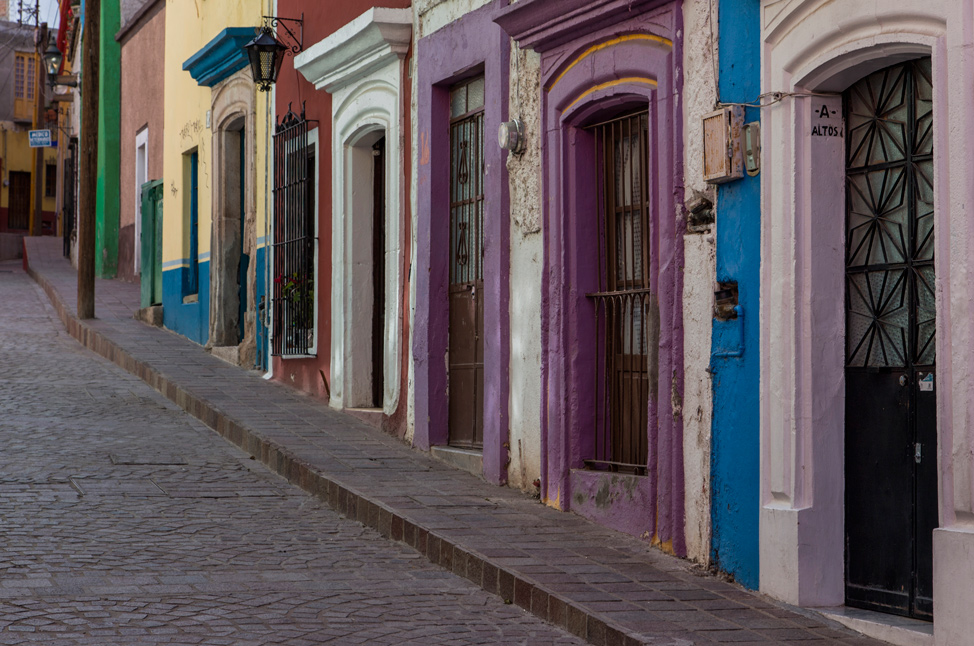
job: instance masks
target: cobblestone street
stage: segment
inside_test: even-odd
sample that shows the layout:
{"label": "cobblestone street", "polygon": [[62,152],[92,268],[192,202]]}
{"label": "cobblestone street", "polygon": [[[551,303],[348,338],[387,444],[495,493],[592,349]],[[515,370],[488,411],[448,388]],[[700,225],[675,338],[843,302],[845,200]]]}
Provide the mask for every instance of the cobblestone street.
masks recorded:
{"label": "cobblestone street", "polygon": [[140,381],[83,348],[64,332],[44,294],[16,264],[0,265],[0,365],[4,367],[0,403],[0,643],[79,644],[437,644],[579,644],[583,642],[429,562],[412,549],[388,540],[357,522],[343,518],[306,493],[273,474]]}

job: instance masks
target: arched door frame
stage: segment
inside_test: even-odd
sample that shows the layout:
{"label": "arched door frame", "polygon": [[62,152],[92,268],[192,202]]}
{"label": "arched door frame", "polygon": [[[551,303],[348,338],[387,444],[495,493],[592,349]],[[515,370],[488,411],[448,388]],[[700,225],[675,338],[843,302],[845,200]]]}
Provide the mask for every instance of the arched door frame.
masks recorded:
{"label": "arched door frame", "polygon": [[932,2],[905,18],[891,2],[888,17],[876,17],[867,7],[801,2],[764,15],[763,91],[784,92],[782,101],[764,110],[762,127],[761,400],[761,452],[760,582],[761,590],[791,603],[810,606],[840,606],[844,600],[844,378],[845,304],[844,298],[845,136],[823,135],[822,107],[842,116],[841,91],[872,72],[909,59],[931,55],[933,68],[935,246],[937,294],[937,407],[940,529],[934,530],[934,590],[937,618],[935,632],[937,644],[966,639],[974,622],[962,606],[971,602],[969,582],[974,566],[969,554],[974,541],[974,464],[969,447],[974,446],[970,423],[972,394],[969,382],[974,351],[968,341],[974,332],[971,312],[950,295],[971,293],[966,277],[974,241],[964,204],[974,203],[973,183],[947,180],[972,174],[968,151],[974,143],[974,128],[968,123],[969,99],[952,79],[969,77],[974,69],[966,54],[972,35],[960,27],[966,19],[956,3]]}
{"label": "arched door frame", "polygon": [[[239,299],[239,265],[241,251],[252,259],[245,281],[248,300],[243,311],[255,312],[254,297],[256,246],[256,181],[255,148],[256,121],[255,88],[249,72],[245,68],[214,87],[211,104],[211,121],[213,125],[212,150],[212,167],[215,174],[212,191],[212,220],[210,290],[209,346],[238,346],[237,361],[242,365],[252,366],[256,355],[256,320],[249,316],[245,317],[243,338],[238,333],[240,304]],[[243,205],[239,192],[227,187],[244,182]],[[241,230],[241,209],[243,209],[243,226]]]}

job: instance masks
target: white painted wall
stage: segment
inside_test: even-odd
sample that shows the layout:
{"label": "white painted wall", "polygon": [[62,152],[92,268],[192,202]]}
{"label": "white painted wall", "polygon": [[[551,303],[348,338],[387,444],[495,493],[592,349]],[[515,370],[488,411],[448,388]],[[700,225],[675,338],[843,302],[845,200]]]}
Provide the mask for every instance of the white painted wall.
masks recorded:
{"label": "white painted wall", "polygon": [[[709,231],[684,235],[684,255],[683,315],[684,321],[684,424],[683,435],[685,498],[685,532],[688,558],[705,565],[710,563],[711,522],[710,505],[711,496],[710,477],[712,422],[712,379],[708,370],[711,350],[714,284],[716,268],[714,233]],[[714,109],[716,94],[714,67],[717,47],[710,37],[718,33],[716,4],[705,0],[685,0],[684,5],[684,69],[692,71],[684,75],[683,97],[684,117],[684,172],[685,200],[692,198],[694,190],[704,193],[715,203],[716,191],[703,181],[703,145],[702,116]],[[711,17],[715,22],[711,32]]]}
{"label": "white painted wall", "polygon": [[[541,407],[541,283],[543,268],[543,236],[541,230],[542,194],[540,87],[540,55],[530,50],[522,51],[512,42],[510,81],[510,116],[522,118],[527,145],[524,153],[518,155],[508,154],[507,167],[509,172],[511,220],[510,243],[510,344],[510,394],[509,405],[511,462],[508,471],[509,485],[534,493],[536,489],[533,482],[540,477]],[[497,145],[491,133],[486,133],[487,145]]]}

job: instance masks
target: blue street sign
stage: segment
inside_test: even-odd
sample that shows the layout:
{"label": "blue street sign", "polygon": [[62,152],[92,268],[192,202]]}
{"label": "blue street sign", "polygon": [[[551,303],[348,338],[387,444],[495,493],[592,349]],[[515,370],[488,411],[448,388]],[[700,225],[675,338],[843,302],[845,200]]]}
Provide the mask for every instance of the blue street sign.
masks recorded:
{"label": "blue street sign", "polygon": [[51,134],[51,130],[31,130],[29,133],[30,148],[43,147],[52,147]]}

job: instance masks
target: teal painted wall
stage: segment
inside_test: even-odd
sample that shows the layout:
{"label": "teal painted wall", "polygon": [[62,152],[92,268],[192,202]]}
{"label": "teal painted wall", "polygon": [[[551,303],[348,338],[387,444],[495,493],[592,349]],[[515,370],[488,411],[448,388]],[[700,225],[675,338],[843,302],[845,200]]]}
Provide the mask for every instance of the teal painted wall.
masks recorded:
{"label": "teal painted wall", "polygon": [[[760,179],[760,175],[719,185],[717,200],[716,268],[718,281],[737,281],[740,301],[744,314],[743,320],[714,321],[711,366],[713,376],[712,497],[712,558],[717,568],[733,575],[739,584],[756,589],[759,582],[759,386],[759,355]],[[719,92],[721,102],[753,103],[760,92],[760,0],[719,0]],[[745,117],[747,123],[760,120],[759,109],[748,108]],[[741,356],[717,356],[722,353],[733,354],[740,349],[742,338],[744,346]]]}
{"label": "teal painted wall", "polygon": [[120,192],[120,110],[121,48],[114,35],[120,30],[120,13],[119,0],[102,0],[100,27],[99,127],[96,205],[96,275],[105,278],[115,277],[118,269],[118,249],[120,218],[119,196]]}

